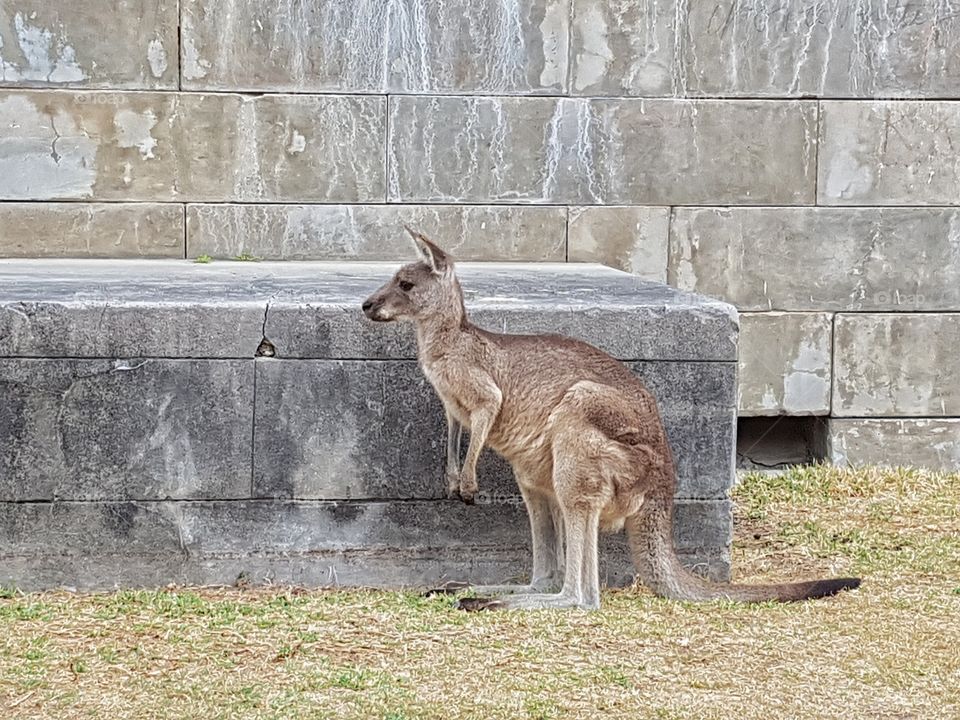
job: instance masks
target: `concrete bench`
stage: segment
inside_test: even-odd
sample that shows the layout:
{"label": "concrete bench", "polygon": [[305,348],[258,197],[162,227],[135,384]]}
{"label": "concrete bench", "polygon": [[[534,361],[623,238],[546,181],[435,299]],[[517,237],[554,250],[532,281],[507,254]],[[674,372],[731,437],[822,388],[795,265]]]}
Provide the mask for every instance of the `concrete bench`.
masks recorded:
{"label": "concrete bench", "polygon": [[[0,262],[0,583],[30,589],[64,585],[82,588],[250,582],[392,586],[430,584],[447,579],[497,582],[529,571],[529,537],[525,512],[507,467],[490,453],[480,468],[481,497],[476,507],[445,500],[443,419],[440,404],[416,366],[412,332],[406,326],[369,324],[359,311],[359,302],[393,273],[397,263],[190,263],[183,261],[41,261]],[[736,406],[737,317],[732,307],[594,265],[464,265],[459,269],[472,317],[479,325],[506,332],[559,332],[588,340],[629,363],[658,396],[680,473],[675,541],[682,558],[718,579],[728,575]],[[616,585],[632,577],[622,535],[605,540],[604,579]]]}

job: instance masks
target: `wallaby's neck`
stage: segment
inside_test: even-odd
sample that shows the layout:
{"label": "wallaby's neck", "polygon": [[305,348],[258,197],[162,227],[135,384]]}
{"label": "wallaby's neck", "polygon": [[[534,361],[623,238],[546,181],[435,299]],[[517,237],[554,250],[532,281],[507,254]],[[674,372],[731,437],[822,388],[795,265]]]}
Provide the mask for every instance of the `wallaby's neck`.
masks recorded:
{"label": "wallaby's neck", "polygon": [[457,300],[442,311],[417,321],[416,330],[418,353],[421,359],[427,361],[443,356],[459,343],[465,333],[469,332],[470,326],[462,298],[458,296]]}

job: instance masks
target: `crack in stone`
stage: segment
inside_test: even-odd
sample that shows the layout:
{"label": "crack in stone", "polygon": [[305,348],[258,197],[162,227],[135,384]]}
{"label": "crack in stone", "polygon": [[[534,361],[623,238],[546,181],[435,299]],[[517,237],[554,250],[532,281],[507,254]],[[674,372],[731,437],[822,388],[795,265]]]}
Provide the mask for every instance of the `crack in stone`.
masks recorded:
{"label": "crack in stone", "polygon": [[57,151],[57,143],[62,137],[56,126],[55,116],[51,115],[51,127],[54,133],[54,137],[51,143],[51,151],[50,155],[58,166],[62,156]]}

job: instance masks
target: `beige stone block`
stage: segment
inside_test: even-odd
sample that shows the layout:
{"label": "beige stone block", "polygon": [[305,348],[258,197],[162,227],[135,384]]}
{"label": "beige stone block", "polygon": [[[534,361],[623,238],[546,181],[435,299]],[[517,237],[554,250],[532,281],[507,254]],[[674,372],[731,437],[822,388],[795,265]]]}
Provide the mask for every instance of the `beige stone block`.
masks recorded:
{"label": "beige stone block", "polygon": [[825,205],[960,205],[960,154],[954,149],[960,146],[960,102],[877,101],[837,102],[823,102],[820,135],[818,202]]}
{"label": "beige stone block", "polygon": [[670,282],[678,287],[727,300],[742,310],[859,310],[892,311],[947,310],[960,306],[960,210],[945,208],[676,208],[671,226]]}
{"label": "beige stone block", "polygon": [[960,344],[960,313],[898,314],[837,314],[835,322],[835,339],[833,415],[845,417],[943,417],[960,416],[960,355],[956,352]]}
{"label": "beige stone block", "polygon": [[740,313],[740,322],[738,407],[740,416],[811,415],[827,415],[830,411],[832,332],[832,316],[827,313]]}
{"label": "beige stone block", "polygon": [[0,91],[0,156],[0,199],[29,200],[78,199],[156,201],[265,201],[344,202],[383,201],[384,195],[384,97],[285,95],[246,97],[226,94],[110,93],[51,91]]}
{"label": "beige stone block", "polygon": [[571,98],[487,98],[402,96],[390,99],[389,198],[394,201],[546,203],[648,205],[712,203],[796,204],[813,202],[817,104],[808,102],[696,101],[658,99],[590,100]]}
{"label": "beige stone block", "polygon": [[234,257],[246,251],[264,259],[302,260],[319,259],[407,260],[413,257],[409,237],[403,229],[404,224],[411,225],[439,243],[457,259],[464,261],[564,261],[566,211],[562,208],[479,206],[299,205],[217,205],[193,204],[187,210],[188,248],[190,256]]}
{"label": "beige stone block", "polygon": [[575,207],[570,209],[568,240],[568,259],[572,262],[597,262],[626,271],[655,282],[666,283],[667,252],[670,208],[655,207],[621,206],[605,207]]}
{"label": "beige stone block", "polygon": [[678,0],[573,0],[571,31],[571,93],[577,95],[604,95],[667,96],[680,93],[678,65],[675,61],[678,48],[676,26]]}
{"label": "beige stone block", "polygon": [[39,87],[70,87],[128,89],[176,89],[178,85],[178,3],[174,0],[81,0],[53,2],[45,0],[5,0],[0,6],[0,86]]}
{"label": "beige stone block", "polygon": [[0,203],[0,257],[17,257],[162,258],[182,258],[184,254],[184,213],[182,205],[139,203],[132,204],[40,203]]}
{"label": "beige stone block", "polygon": [[833,463],[840,465],[875,465],[901,467],[915,467],[954,472],[960,471],[960,419],[846,419],[834,418],[829,421],[830,458]]}
{"label": "beige stone block", "polygon": [[711,95],[857,97],[957,97],[960,92],[960,16],[950,3],[928,2],[825,0],[716,0],[709,2],[680,2],[684,84],[690,93]]}

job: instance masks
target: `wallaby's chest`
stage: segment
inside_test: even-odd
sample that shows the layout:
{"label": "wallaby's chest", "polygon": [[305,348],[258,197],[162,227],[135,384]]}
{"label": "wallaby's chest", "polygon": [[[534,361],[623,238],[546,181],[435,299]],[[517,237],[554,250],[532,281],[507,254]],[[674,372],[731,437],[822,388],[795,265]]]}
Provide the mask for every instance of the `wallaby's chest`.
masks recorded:
{"label": "wallaby's chest", "polygon": [[440,398],[447,411],[452,414],[459,424],[470,426],[470,410],[458,391],[456,379],[438,363],[422,362],[421,367],[425,376]]}

